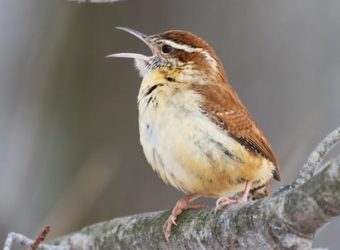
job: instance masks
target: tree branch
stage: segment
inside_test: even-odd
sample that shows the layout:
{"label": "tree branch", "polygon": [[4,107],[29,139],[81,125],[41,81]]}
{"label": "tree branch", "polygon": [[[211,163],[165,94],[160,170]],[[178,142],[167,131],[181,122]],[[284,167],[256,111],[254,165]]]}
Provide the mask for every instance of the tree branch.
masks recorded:
{"label": "tree branch", "polygon": [[52,250],[59,249],[176,249],[255,249],[311,249],[312,244],[316,231],[332,219],[340,214],[340,156],[327,164],[322,168],[318,168],[325,155],[340,139],[340,127],[325,138],[312,153],[296,181],[291,185],[285,187],[272,196],[261,200],[253,201],[243,204],[230,206],[217,214],[210,208],[186,211],[177,220],[178,227],[174,227],[169,245],[162,234],[162,226],[171,211],[155,212],[136,215],[115,219],[90,226],[52,242],[53,246],[42,245],[40,249]]}
{"label": "tree branch", "polygon": [[339,127],[326,136],[318,145],[315,149],[310,155],[307,161],[299,173],[297,178],[294,183],[292,183],[291,187],[297,187],[303,184],[304,183],[314,175],[318,170],[321,163],[327,155],[331,150],[333,148],[340,142],[340,127]]}
{"label": "tree branch", "polygon": [[315,231],[340,213],[340,157],[339,157],[300,187],[283,192],[279,192],[274,196],[240,205],[232,206],[215,215],[213,209],[190,210],[181,215],[177,222],[178,226],[174,228],[170,241],[170,245],[167,244],[162,234],[162,226],[169,215],[169,211],[165,212],[155,212],[114,219],[87,227],[80,231],[55,241],[54,244],[75,249],[163,249],[171,248],[176,249],[247,249],[254,246],[258,249],[311,249]]}

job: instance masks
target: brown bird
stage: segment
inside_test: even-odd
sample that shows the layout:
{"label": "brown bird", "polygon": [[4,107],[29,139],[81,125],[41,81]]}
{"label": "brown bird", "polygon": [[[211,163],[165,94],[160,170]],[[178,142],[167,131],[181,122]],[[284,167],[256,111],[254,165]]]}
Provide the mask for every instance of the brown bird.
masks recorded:
{"label": "brown bird", "polygon": [[146,158],[153,168],[164,181],[187,194],[177,202],[163,228],[167,242],[171,233],[171,228],[178,216],[186,209],[201,207],[190,203],[201,196],[217,198],[216,211],[228,205],[247,201],[248,197],[255,199],[267,196],[269,188],[269,180],[273,177],[280,181],[279,164],[268,141],[254,121],[227,79],[223,66],[216,54],[206,41],[189,32],[177,30],[172,30],[162,33],[148,36],[131,29],[118,27],[142,40],[150,49],[153,55],[149,56],[132,53],[121,53],[109,55],[108,57],[119,57],[134,58],[136,66],[143,79],[138,96],[139,121],[140,139]]}

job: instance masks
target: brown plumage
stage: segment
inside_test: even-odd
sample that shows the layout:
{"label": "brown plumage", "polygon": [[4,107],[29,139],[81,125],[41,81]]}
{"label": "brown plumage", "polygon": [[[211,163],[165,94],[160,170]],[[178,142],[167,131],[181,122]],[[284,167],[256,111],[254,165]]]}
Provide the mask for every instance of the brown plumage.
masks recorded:
{"label": "brown plumage", "polygon": [[194,85],[194,90],[203,95],[204,97],[204,104],[201,108],[207,113],[212,120],[224,129],[236,140],[248,150],[254,154],[260,154],[274,164],[276,168],[274,174],[274,178],[280,182],[280,177],[279,164],[273,151],[269,143],[261,131],[251,117],[251,116],[242,103],[240,99],[227,82],[222,83],[218,82],[213,85]]}

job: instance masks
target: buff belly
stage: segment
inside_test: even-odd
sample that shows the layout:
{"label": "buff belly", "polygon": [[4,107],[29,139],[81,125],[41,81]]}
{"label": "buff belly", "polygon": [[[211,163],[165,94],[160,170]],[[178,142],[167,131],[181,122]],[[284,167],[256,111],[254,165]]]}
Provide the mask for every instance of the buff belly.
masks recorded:
{"label": "buff belly", "polygon": [[[180,96],[179,99],[174,101],[174,105],[158,103],[155,105],[150,102],[146,103],[141,102],[139,109],[139,119],[140,139],[146,157],[151,166],[165,182],[188,194],[198,194],[203,196],[212,197],[230,196],[243,190],[246,181],[252,181],[257,186],[264,184],[271,178],[274,167],[272,163],[261,157],[256,156],[248,151],[241,145],[215,124],[196,107],[191,108],[190,104],[186,102],[181,102]],[[195,100],[191,97],[184,100]]]}

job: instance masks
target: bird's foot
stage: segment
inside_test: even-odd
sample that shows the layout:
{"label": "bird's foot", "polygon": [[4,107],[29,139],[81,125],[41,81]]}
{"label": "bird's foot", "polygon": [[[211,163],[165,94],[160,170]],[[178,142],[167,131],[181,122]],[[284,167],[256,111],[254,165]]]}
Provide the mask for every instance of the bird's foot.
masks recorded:
{"label": "bird's foot", "polygon": [[250,189],[251,185],[251,182],[247,180],[245,188],[241,197],[237,198],[220,197],[216,202],[215,213],[227,206],[235,204],[239,204],[245,202],[247,202]]}
{"label": "bird's foot", "polygon": [[227,206],[235,204],[239,204],[240,203],[248,201],[246,200],[248,199],[243,197],[243,196],[240,198],[235,198],[221,197],[216,201],[215,212],[216,213],[220,210]]}
{"label": "bird's foot", "polygon": [[202,208],[206,206],[198,204],[190,204],[190,202],[199,197],[195,195],[188,195],[178,200],[175,206],[172,210],[171,214],[163,226],[163,232],[166,240],[169,244],[169,239],[171,234],[171,230],[173,225],[177,225],[176,222],[177,217],[183,212],[188,209]]}

